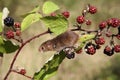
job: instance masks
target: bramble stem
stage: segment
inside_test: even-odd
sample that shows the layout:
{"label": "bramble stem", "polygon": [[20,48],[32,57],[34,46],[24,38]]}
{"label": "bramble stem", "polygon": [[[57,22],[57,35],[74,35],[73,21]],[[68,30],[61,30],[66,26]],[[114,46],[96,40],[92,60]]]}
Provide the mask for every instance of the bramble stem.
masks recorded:
{"label": "bramble stem", "polygon": [[[20,48],[19,48],[14,57],[12,61],[9,69],[5,77],[4,76],[4,80],[8,80],[7,79],[9,75],[12,71],[13,66],[17,58],[17,57],[24,46],[31,41],[39,37],[48,33],[50,33],[49,29],[48,31],[44,32],[32,37],[33,38],[31,38],[27,40],[22,43],[21,44]],[[25,76],[24,74],[23,76]]]}
{"label": "bramble stem", "polygon": [[[14,72],[19,74],[21,75],[23,74],[21,74],[18,72],[14,70],[11,70],[11,72]],[[24,76],[32,80],[32,77],[25,75],[22,76]]]}

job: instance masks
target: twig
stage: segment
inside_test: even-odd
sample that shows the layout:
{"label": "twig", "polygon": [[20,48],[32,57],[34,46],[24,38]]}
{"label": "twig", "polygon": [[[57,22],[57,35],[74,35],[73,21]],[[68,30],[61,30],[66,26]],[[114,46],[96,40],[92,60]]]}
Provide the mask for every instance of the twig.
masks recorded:
{"label": "twig", "polygon": [[23,43],[22,38],[21,40],[14,38],[13,37],[14,40],[20,43]]}
{"label": "twig", "polygon": [[98,30],[94,30],[92,31],[83,29],[80,27],[75,28],[77,29],[71,29],[71,31],[83,31],[89,33],[94,32],[98,32]]}
{"label": "twig", "polygon": [[11,72],[12,69],[15,62],[17,58],[17,57],[24,46],[31,41],[39,37],[48,33],[50,33],[49,29],[48,31],[41,33],[29,39],[22,43],[21,44],[20,48],[19,48],[14,57],[12,61],[9,69],[5,77],[4,76],[4,80],[7,80],[8,77]]}
{"label": "twig", "polygon": [[24,76],[32,80],[32,77],[25,75],[21,74],[18,72],[14,70],[11,70],[11,72],[14,72]]}

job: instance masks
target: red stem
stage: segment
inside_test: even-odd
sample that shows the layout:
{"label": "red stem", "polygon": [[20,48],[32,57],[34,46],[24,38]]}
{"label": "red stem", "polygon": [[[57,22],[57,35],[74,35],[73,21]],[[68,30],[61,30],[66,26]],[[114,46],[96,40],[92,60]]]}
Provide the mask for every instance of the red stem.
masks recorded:
{"label": "red stem", "polygon": [[24,76],[32,80],[32,77],[25,75],[22,74],[14,70],[11,70],[11,72],[14,72]]}
{"label": "red stem", "polygon": [[48,31],[44,32],[33,37],[29,39],[22,43],[22,44],[16,53],[13,59],[9,69],[5,77],[4,76],[4,80],[7,80],[8,77],[11,72],[12,69],[15,62],[17,58],[17,57],[24,46],[31,41],[45,34],[49,33],[51,32]]}

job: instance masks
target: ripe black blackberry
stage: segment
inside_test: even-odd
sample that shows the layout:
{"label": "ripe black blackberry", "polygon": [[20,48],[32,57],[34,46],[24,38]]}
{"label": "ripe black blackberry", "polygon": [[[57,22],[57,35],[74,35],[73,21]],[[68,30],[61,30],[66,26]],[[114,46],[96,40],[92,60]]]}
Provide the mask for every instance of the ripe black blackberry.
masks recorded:
{"label": "ripe black blackberry", "polygon": [[75,57],[75,53],[73,51],[72,53],[68,53],[68,55],[66,52],[66,57],[69,59],[73,59]]}
{"label": "ripe black blackberry", "polygon": [[72,47],[66,47],[62,50],[64,51],[67,58],[69,59],[73,59],[75,56],[74,47],[70,46]]}
{"label": "ripe black blackberry", "polygon": [[110,48],[109,46],[106,46],[104,50],[104,54],[109,55],[107,56],[112,56],[114,53],[114,48]]}
{"label": "ripe black blackberry", "polygon": [[14,25],[14,19],[10,17],[8,17],[4,19],[4,24],[9,27]]}

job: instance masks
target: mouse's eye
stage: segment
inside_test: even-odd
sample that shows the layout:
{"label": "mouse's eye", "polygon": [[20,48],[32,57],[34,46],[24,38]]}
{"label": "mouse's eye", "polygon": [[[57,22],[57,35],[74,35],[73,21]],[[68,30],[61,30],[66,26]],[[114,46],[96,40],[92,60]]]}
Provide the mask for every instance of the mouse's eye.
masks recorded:
{"label": "mouse's eye", "polygon": [[43,47],[40,49],[45,50],[45,48]]}

